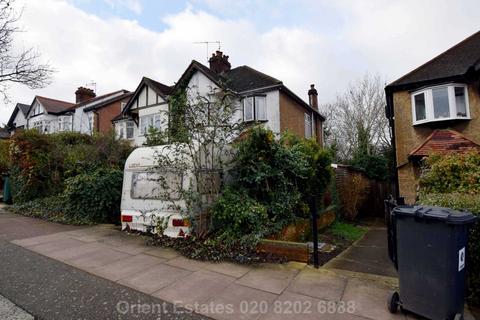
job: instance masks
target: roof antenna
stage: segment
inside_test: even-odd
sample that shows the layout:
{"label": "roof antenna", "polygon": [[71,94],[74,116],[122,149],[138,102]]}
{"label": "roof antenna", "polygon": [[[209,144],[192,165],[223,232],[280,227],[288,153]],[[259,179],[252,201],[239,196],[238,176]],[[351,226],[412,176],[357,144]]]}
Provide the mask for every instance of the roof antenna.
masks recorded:
{"label": "roof antenna", "polygon": [[206,45],[206,59],[208,63],[209,59],[209,53],[210,55],[209,48],[209,44],[218,44],[218,49],[220,52],[221,46],[221,42],[219,41],[200,41],[196,42],[192,42],[195,44],[202,44]]}
{"label": "roof antenna", "polygon": [[93,80],[91,80],[88,84],[87,82],[85,86],[91,88],[93,88],[93,89],[96,94],[96,85],[97,85],[95,81]]}

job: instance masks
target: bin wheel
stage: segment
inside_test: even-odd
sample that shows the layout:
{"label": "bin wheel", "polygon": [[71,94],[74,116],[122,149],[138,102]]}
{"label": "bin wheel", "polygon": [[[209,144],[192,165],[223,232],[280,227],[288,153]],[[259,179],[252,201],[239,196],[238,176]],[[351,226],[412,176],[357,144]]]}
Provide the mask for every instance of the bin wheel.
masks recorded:
{"label": "bin wheel", "polygon": [[463,314],[457,313],[454,318],[454,320],[464,320]]}
{"label": "bin wheel", "polygon": [[398,292],[395,291],[395,292],[390,293],[389,297],[388,298],[388,310],[393,314],[397,313],[399,307],[400,301]]}

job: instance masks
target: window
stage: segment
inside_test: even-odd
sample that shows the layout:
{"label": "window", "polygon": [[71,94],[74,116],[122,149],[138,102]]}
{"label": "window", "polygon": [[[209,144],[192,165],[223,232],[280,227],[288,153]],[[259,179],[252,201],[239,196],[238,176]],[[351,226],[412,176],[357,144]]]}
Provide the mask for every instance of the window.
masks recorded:
{"label": "window", "polygon": [[58,119],[58,131],[71,131],[72,122],[71,121],[71,116],[60,116]]}
{"label": "window", "polygon": [[121,109],[122,113],[123,112],[127,104],[126,102],[122,102],[120,103]]}
{"label": "window", "polygon": [[43,131],[43,121],[36,121],[34,122],[33,123],[33,128],[37,130],[42,133]]}
{"label": "window", "polygon": [[305,138],[311,138],[312,136],[312,115],[309,113],[305,113],[304,116],[305,134]]}
{"label": "window", "polygon": [[38,115],[42,113],[43,111],[41,106],[40,103],[36,102],[33,107],[32,116]]}
{"label": "window", "polygon": [[93,113],[91,112],[89,113],[88,114],[88,129],[91,133],[93,131],[94,125],[94,120]]}
{"label": "window", "polygon": [[243,115],[244,121],[267,121],[266,106],[266,96],[253,96],[244,98],[243,103]]}
{"label": "window", "polygon": [[118,123],[117,130],[117,135],[119,139],[121,139],[125,138],[124,127],[124,123],[120,123],[119,125]]}
{"label": "window", "polygon": [[452,84],[423,89],[423,90],[412,93],[412,109],[413,123],[417,124],[435,121],[461,119],[469,119],[469,110],[467,94],[467,87],[464,85]]}
{"label": "window", "polygon": [[129,139],[133,139],[134,135],[134,122],[132,121],[127,121],[126,124],[126,138]]}
{"label": "window", "polygon": [[176,200],[180,199],[180,192],[183,186],[183,176],[181,173],[174,171],[165,171],[161,172],[136,172],[132,174],[131,199],[147,199],[170,200]]}
{"label": "window", "polygon": [[150,127],[153,127],[157,129],[161,129],[161,119],[160,114],[154,114],[150,115],[147,115],[140,117],[140,134],[143,135],[147,134]]}

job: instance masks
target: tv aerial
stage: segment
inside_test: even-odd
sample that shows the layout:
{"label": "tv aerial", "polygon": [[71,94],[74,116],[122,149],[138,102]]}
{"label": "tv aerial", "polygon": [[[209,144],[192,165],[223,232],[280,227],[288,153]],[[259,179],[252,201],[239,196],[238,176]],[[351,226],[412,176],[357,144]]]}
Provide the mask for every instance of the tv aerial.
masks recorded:
{"label": "tv aerial", "polygon": [[221,42],[219,41],[199,41],[195,42],[192,43],[196,44],[202,44],[206,46],[206,59],[208,63],[210,53],[209,50],[209,46],[210,44],[214,44],[218,45],[218,49],[220,52],[221,46]]}

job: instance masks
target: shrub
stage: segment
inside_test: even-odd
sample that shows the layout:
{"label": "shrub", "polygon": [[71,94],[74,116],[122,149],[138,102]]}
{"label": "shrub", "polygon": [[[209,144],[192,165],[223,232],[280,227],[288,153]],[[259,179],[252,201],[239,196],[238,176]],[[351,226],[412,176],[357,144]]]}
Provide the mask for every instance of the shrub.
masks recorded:
{"label": "shrub", "polygon": [[[480,153],[473,152],[465,155],[457,154],[453,154],[444,156],[432,155],[425,160],[425,165],[420,180],[420,188],[419,203],[427,205],[441,206],[456,209],[464,209],[470,211],[480,217]],[[480,305],[480,223],[477,222],[470,230],[470,235],[468,253],[468,276],[467,280],[468,286],[468,298],[470,302],[475,304]]]}
{"label": "shrub", "polygon": [[80,174],[65,181],[65,189],[63,193],[66,206],[66,214],[73,220],[83,220],[93,222],[117,222],[119,218],[122,187],[123,175],[123,171],[116,169],[99,169],[90,174]]}
{"label": "shrub", "polygon": [[248,195],[246,191],[242,190],[236,190],[232,188],[227,188],[216,202],[212,208],[212,227],[218,238],[228,243],[242,242],[241,240],[248,236],[254,242],[262,237],[267,229],[268,221],[268,217],[266,208]]}
{"label": "shrub", "polygon": [[0,175],[5,173],[9,171],[10,165],[10,159],[9,155],[10,145],[10,141],[8,140],[0,140]]}

